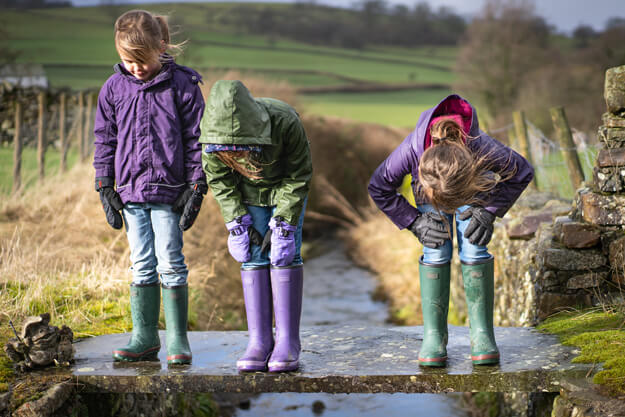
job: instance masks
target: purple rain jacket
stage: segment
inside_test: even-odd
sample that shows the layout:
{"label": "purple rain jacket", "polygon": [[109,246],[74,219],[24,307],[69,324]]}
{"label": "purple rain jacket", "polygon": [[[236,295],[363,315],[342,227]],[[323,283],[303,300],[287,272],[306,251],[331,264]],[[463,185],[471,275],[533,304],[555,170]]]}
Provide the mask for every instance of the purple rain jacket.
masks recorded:
{"label": "purple rain jacket", "polygon": [[[514,172],[507,180],[499,182],[486,198],[487,204],[485,208],[501,218],[514,203],[533,178],[534,170],[527,160],[513,150],[479,130],[477,113],[470,103],[458,95],[449,95],[436,106],[422,113],[415,128],[376,170],[373,174],[368,187],[369,193],[377,206],[381,210],[401,229],[406,228],[412,224],[419,214],[418,210],[414,207],[397,191],[406,175],[411,173],[413,189],[418,179],[419,161],[430,141],[428,129],[433,118],[445,115],[458,114],[462,117],[464,128],[468,133],[467,145],[476,155],[487,155],[492,164],[492,170],[501,173]],[[418,199],[416,203],[428,203]]]}
{"label": "purple rain jacket", "polygon": [[114,177],[117,188],[123,202],[172,204],[184,189],[186,184],[206,180],[201,164],[200,123],[204,108],[204,101],[198,84],[202,77],[192,69],[168,61],[154,78],[146,82],[136,79],[120,63],[115,66],[116,73],[106,81],[99,93],[94,129],[95,137],[95,147],[94,164],[97,177]]}

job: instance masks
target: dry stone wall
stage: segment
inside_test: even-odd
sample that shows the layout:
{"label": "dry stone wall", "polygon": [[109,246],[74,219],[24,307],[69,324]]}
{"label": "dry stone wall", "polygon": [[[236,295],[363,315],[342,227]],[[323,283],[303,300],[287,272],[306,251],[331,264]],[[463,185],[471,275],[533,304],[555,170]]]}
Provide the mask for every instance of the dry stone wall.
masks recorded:
{"label": "dry stone wall", "polygon": [[[579,190],[572,204],[528,189],[506,217],[498,223],[489,249],[495,257],[495,301],[494,322],[500,326],[519,326],[534,325],[557,311],[574,307],[586,307],[623,301],[623,290],[625,286],[625,65],[607,70],[604,94],[608,111],[604,115],[598,133],[603,146],[598,153],[592,182]],[[467,316],[458,264],[451,293],[453,306],[461,320]]]}

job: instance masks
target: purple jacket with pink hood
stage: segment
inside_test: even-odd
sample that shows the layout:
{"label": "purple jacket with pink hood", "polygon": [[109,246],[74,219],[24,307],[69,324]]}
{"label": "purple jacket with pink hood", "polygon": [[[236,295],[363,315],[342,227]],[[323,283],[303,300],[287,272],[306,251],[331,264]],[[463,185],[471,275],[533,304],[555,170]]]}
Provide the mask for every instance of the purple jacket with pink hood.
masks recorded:
{"label": "purple jacket with pink hood", "polygon": [[[435,118],[445,115],[457,115],[461,117],[464,130],[468,132],[467,147],[477,155],[488,155],[494,173],[513,173],[513,175],[506,175],[485,198],[487,203],[485,208],[501,218],[514,203],[533,178],[534,172],[527,160],[513,150],[480,131],[476,111],[469,102],[457,95],[449,95],[436,106],[422,113],[415,128],[376,170],[372,176],[368,188],[370,195],[378,207],[401,229],[406,228],[412,224],[419,214],[418,210],[414,207],[397,191],[406,175],[411,174],[413,189],[418,180],[419,161],[430,143],[429,127]],[[417,201],[417,203],[427,203],[427,201]]]}
{"label": "purple jacket with pink hood", "polygon": [[172,204],[184,189],[186,184],[206,180],[201,164],[201,145],[197,140],[200,135],[200,122],[205,104],[198,84],[201,80],[200,75],[191,69],[168,61],[153,79],[146,82],[136,79],[120,63],[115,66],[116,73],[107,80],[100,91],[94,128],[95,138],[94,166],[96,171],[96,178],[105,177],[115,178],[117,190],[123,202]]}

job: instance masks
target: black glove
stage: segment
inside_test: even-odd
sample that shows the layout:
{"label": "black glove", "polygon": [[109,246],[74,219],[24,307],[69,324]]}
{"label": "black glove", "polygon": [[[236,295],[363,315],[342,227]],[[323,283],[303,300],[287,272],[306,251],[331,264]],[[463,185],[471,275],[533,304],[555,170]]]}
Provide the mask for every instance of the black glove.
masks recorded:
{"label": "black glove", "polygon": [[109,177],[100,177],[95,179],[95,188],[99,193],[102,204],[106,217],[107,222],[115,229],[121,229],[123,225],[123,220],[119,211],[123,208],[124,205],[119,195],[113,187],[114,185],[114,180]]}
{"label": "black glove", "polygon": [[257,246],[261,246],[263,242],[263,238],[261,234],[252,226],[251,225],[248,229],[248,233],[251,244],[252,243]]}
{"label": "black glove", "polygon": [[493,224],[497,216],[480,206],[473,206],[457,216],[461,220],[466,220],[470,217],[471,219],[464,232],[464,236],[468,239],[470,243],[475,245],[484,246],[488,244],[492,237],[493,231]]}
{"label": "black glove", "polygon": [[196,182],[189,185],[176,200],[172,206],[172,211],[173,211],[181,215],[179,226],[182,231],[188,230],[193,224],[200,210],[204,195],[206,194],[208,188],[205,182]]}
{"label": "black glove", "polygon": [[428,212],[420,215],[409,227],[410,231],[415,235],[424,246],[434,249],[444,244],[445,240],[450,238],[442,218],[438,213],[432,212]]}
{"label": "black glove", "polygon": [[261,254],[270,251],[271,247],[272,228],[269,228],[264,237],[262,240],[261,247]]}

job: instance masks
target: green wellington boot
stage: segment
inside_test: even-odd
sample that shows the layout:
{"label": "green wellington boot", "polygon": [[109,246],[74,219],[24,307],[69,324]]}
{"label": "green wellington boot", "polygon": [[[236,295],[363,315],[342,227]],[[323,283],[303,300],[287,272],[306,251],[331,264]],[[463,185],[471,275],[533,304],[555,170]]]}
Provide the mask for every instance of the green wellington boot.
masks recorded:
{"label": "green wellington boot", "polygon": [[178,286],[162,286],[164,311],[165,312],[166,330],[167,359],[168,364],[190,364],[192,356],[187,336],[188,310],[188,284]]}
{"label": "green wellington boot", "polygon": [[419,262],[419,269],[421,292],[421,300],[424,326],[424,336],[418,359],[421,366],[436,367],[446,366],[447,354],[446,347],[448,339],[447,319],[449,306],[450,282],[450,263],[436,265],[424,263],[422,257]]}
{"label": "green wellington boot", "polygon": [[138,361],[157,360],[157,356],[160,349],[160,341],[158,333],[158,321],[160,306],[160,286],[158,282],[157,283],[144,285],[140,284],[130,284],[130,295],[131,313],[133,326],[131,340],[124,348],[113,350],[113,357],[115,361]]}
{"label": "green wellington boot", "polygon": [[474,365],[490,365],[499,363],[500,355],[495,340],[493,325],[494,293],[494,258],[492,257],[480,263],[466,264],[462,262],[462,272],[468,310],[470,329],[471,351],[471,358]]}

